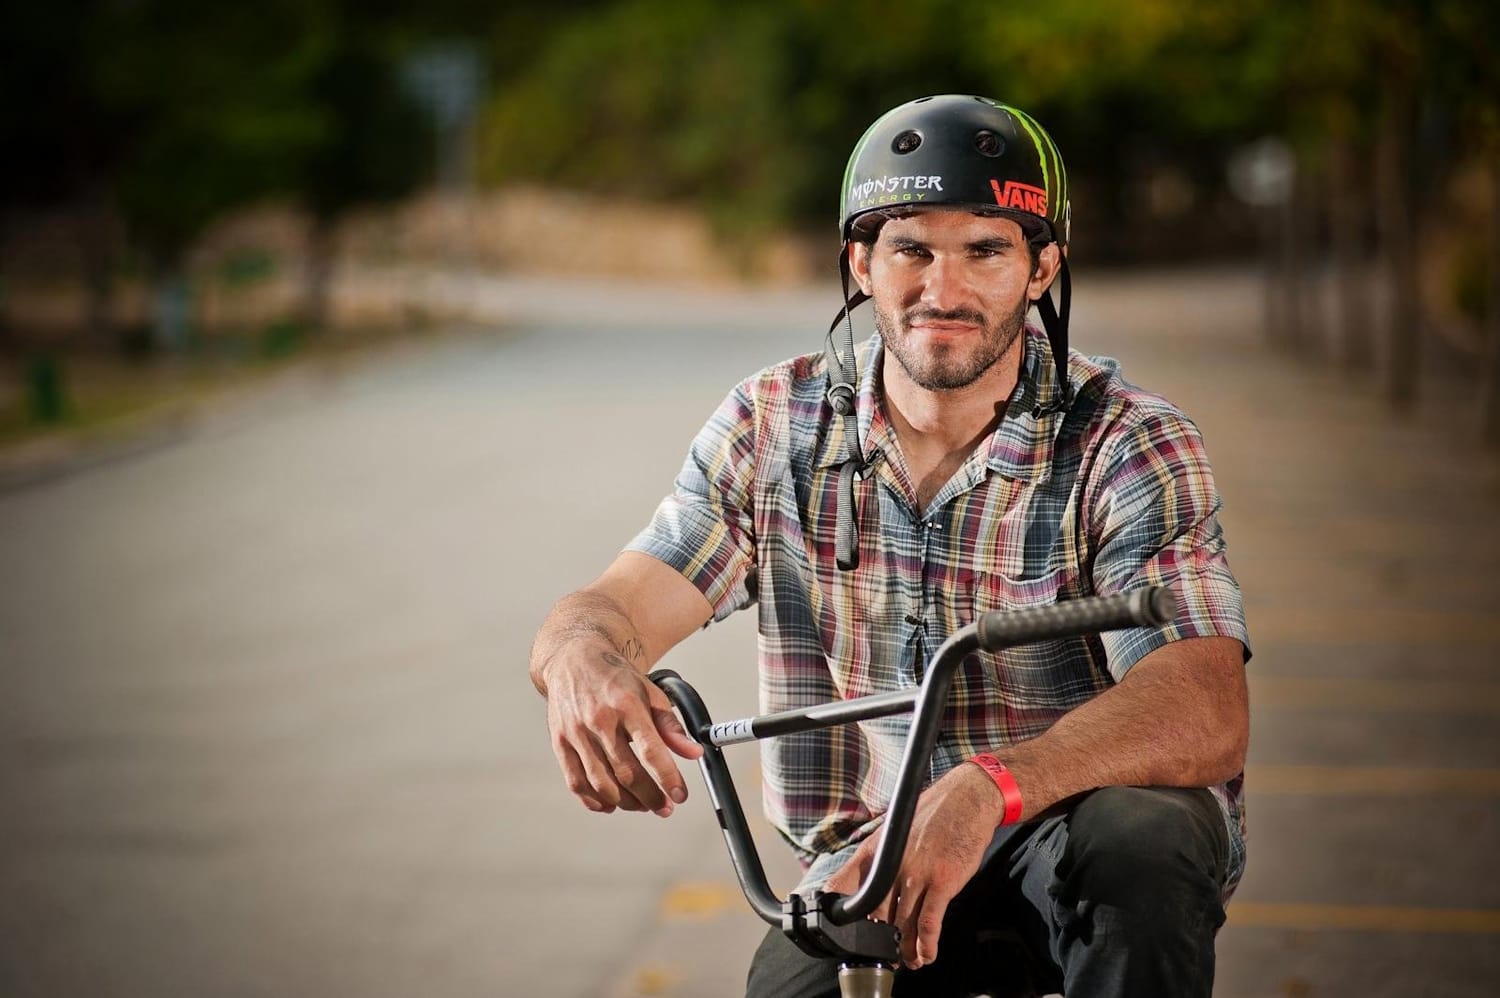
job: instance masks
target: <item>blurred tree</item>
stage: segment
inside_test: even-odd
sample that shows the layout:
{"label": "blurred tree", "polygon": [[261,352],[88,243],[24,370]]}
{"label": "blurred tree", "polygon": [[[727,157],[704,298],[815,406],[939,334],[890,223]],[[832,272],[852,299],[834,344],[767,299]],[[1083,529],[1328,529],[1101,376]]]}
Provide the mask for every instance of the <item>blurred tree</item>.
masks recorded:
{"label": "blurred tree", "polygon": [[322,121],[304,98],[318,65],[322,42],[308,22],[317,9],[297,0],[265,0],[253,6],[200,4],[194,0],[139,0],[135,3],[101,5],[91,23],[101,41],[93,55],[98,101],[107,116],[123,125],[120,154],[111,171],[112,192],[132,240],[145,254],[153,281],[153,340],[158,347],[178,350],[185,344],[189,308],[185,253],[207,224],[229,208],[296,186],[298,170],[321,135]]}
{"label": "blurred tree", "polygon": [[337,223],[354,207],[397,200],[409,194],[430,177],[432,166],[432,125],[398,81],[395,55],[402,45],[402,24],[395,11],[339,0],[327,3],[317,33],[321,41],[316,67],[308,74],[306,104],[318,117],[318,131],[303,150],[291,180],[310,217],[301,320],[314,329],[326,325]]}
{"label": "blurred tree", "polygon": [[[1144,251],[1199,252],[1244,231],[1246,210],[1221,196],[1230,152],[1261,136],[1281,136],[1297,154],[1301,193],[1283,208],[1278,231],[1277,330],[1302,347],[1324,343],[1319,248],[1326,230],[1338,303],[1334,354],[1355,369],[1372,356],[1370,298],[1362,280],[1371,230],[1379,235],[1381,282],[1393,295],[1383,354],[1390,397],[1414,399],[1422,318],[1415,289],[1421,242],[1413,190],[1441,183],[1445,159],[1416,122],[1453,119],[1468,136],[1496,117],[1496,5],[1464,0],[1242,0],[1236,4],[1146,0],[1126,6],[1059,0],[1041,6],[792,0],[730,6],[708,0],[558,0],[545,6],[430,0],[417,9],[399,0],[268,0],[251,11],[172,0],[63,0],[20,10],[0,78],[15,93],[43,83],[50,101],[6,102],[6,132],[28,137],[17,191],[100,191],[96,204],[116,203],[168,289],[187,246],[219,210],[274,192],[299,196],[313,218],[306,315],[316,321],[326,302],[328,232],[351,206],[401,196],[426,175],[430,145],[391,72],[401,57],[433,39],[476,38],[489,57],[492,94],[485,107],[480,176],[489,183],[526,179],[636,197],[697,200],[726,231],[749,234],[806,222],[830,233],[843,161],[864,125],[889,106],[930,92],[973,91],[1016,102],[1046,122],[1068,157],[1082,254],[1119,258]],[[48,104],[88,126],[68,130]],[[162,294],[161,317],[173,315],[173,294]]]}
{"label": "blurred tree", "polygon": [[856,7],[802,1],[729,7],[706,0],[627,0],[561,22],[546,51],[499,88],[487,111],[480,174],[490,184],[526,178],[652,199],[693,198],[706,205],[722,227],[746,233],[816,218],[831,226],[844,159],[868,120],[892,103],[942,89],[941,79],[956,87],[978,85],[975,74],[952,66],[943,15],[966,7],[944,0],[918,8],[879,0]]}
{"label": "blurred tree", "polygon": [[1479,364],[1480,376],[1478,426],[1481,439],[1492,445],[1500,444],[1500,6],[1451,0],[1438,0],[1435,12],[1434,51],[1441,56],[1434,67],[1439,89],[1450,97],[1466,134],[1472,138],[1467,151],[1480,160],[1488,179],[1488,232],[1485,240],[1486,276],[1482,313],[1485,331],[1484,348]]}
{"label": "blurred tree", "polygon": [[103,108],[94,74],[95,56],[102,39],[90,27],[105,4],[102,0],[60,0],[56,3],[17,5],[7,11],[6,30],[0,33],[0,92],[8,95],[0,104],[0,135],[4,135],[6,154],[0,161],[0,235],[17,213],[74,205],[80,218],[78,248],[84,267],[88,332],[101,343],[112,339],[111,314],[112,270],[119,240],[109,193],[109,177],[122,152],[124,123]]}
{"label": "blurred tree", "polygon": [[[1267,16],[1251,28],[1260,37],[1255,46],[1263,55],[1260,65],[1274,70],[1254,102],[1272,111],[1268,125],[1288,140],[1297,157],[1297,180],[1294,196],[1279,220],[1281,254],[1275,295],[1281,302],[1280,342],[1313,357],[1339,356],[1350,370],[1366,366],[1372,353],[1372,339],[1363,280],[1362,232],[1370,201],[1356,163],[1370,158],[1371,113],[1365,96],[1373,84],[1369,67],[1374,41],[1371,16],[1363,0],[1329,0],[1315,5],[1276,4],[1261,12]],[[1331,333],[1323,295],[1321,233],[1327,224],[1338,310]]]}
{"label": "blurred tree", "polygon": [[1430,8],[1424,0],[1384,0],[1367,11],[1373,39],[1370,64],[1376,75],[1370,82],[1372,92],[1379,96],[1376,140],[1375,213],[1381,248],[1383,277],[1391,295],[1385,325],[1385,390],[1388,402],[1398,411],[1408,411],[1415,405],[1422,364],[1423,319],[1419,275],[1421,229],[1416,209],[1420,170],[1425,166],[1425,152],[1419,149],[1417,123],[1424,69],[1432,51]]}

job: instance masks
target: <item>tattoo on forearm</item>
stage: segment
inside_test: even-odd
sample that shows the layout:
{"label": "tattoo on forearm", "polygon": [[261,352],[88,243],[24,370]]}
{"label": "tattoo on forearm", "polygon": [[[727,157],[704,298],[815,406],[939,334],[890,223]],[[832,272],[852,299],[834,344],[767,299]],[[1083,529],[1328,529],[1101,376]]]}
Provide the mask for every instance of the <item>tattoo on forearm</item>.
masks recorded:
{"label": "tattoo on forearm", "polygon": [[621,654],[627,659],[633,663],[642,661],[645,657],[645,650],[642,642],[637,637],[632,637],[624,642],[620,649]]}

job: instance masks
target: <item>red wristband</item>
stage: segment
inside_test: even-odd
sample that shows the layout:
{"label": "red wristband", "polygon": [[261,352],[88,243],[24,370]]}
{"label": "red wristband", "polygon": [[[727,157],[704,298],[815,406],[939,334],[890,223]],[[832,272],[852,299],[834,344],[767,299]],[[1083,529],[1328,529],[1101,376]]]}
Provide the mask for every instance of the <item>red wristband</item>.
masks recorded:
{"label": "red wristband", "polygon": [[1014,824],[1020,819],[1024,806],[1020,790],[1014,776],[995,755],[985,753],[974,755],[969,761],[979,765],[993,779],[1002,796],[1005,808],[1001,826]]}

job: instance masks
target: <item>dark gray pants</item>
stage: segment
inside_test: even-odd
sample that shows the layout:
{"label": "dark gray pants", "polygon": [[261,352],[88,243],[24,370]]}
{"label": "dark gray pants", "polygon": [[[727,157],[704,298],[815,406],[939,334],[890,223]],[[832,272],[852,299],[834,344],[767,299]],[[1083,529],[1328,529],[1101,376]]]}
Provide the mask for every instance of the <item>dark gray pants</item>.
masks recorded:
{"label": "dark gray pants", "polygon": [[[1214,972],[1214,937],[1225,916],[1220,898],[1230,852],[1221,808],[1206,789],[1114,787],[1084,795],[1063,815],[999,830],[980,869],[947,910],[936,962],[917,971],[897,971],[896,997],[1042,994],[1061,991],[1071,998],[1133,995],[1210,996]],[[746,998],[837,998],[837,961],[808,957],[775,929],[762,942],[750,969]]]}

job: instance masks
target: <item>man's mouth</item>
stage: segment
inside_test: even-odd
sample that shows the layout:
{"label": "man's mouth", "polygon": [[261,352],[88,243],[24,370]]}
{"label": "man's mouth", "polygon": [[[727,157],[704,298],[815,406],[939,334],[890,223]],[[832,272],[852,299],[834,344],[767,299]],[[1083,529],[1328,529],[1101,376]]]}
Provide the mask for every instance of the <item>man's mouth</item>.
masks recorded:
{"label": "man's mouth", "polygon": [[955,336],[985,328],[983,316],[969,310],[957,310],[948,312],[921,311],[907,315],[907,325],[908,329],[940,337]]}

